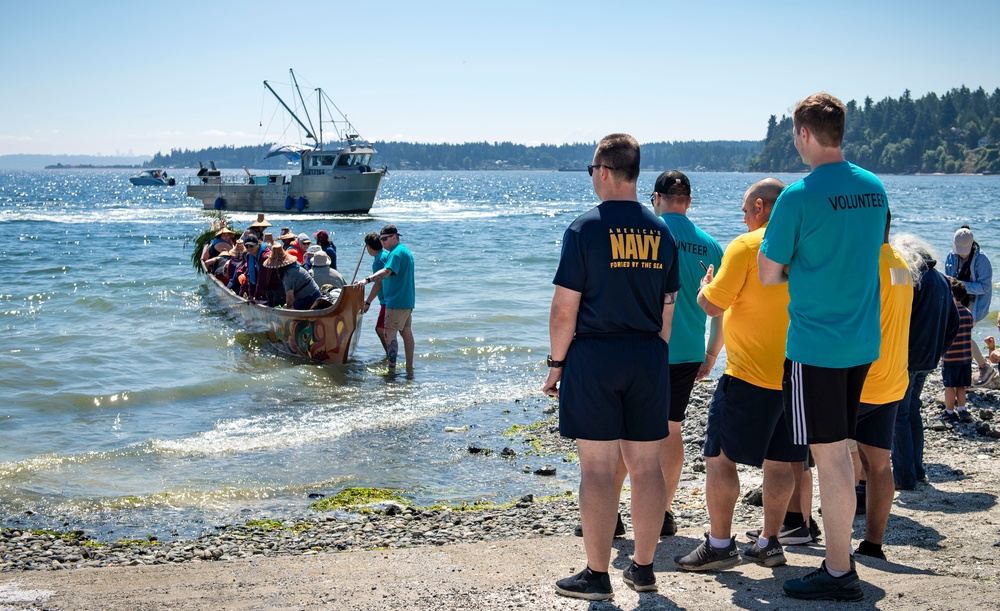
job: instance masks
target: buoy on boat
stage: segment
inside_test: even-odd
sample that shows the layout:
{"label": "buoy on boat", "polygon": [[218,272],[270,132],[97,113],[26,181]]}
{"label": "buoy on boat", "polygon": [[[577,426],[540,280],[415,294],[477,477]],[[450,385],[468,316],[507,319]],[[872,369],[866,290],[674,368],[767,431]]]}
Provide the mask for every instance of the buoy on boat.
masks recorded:
{"label": "buoy on boat", "polygon": [[226,201],[222,198],[220,197],[215,200],[214,205],[214,209],[217,210],[221,210],[224,206]]}
{"label": "buoy on boat", "polygon": [[292,196],[286,196],[285,203],[284,201],[284,206],[286,210],[290,210],[293,208],[294,202],[293,198],[290,197]]}
{"label": "buoy on boat", "polygon": [[308,201],[306,197],[300,196],[296,202],[296,207],[299,212],[303,211],[308,205]]}

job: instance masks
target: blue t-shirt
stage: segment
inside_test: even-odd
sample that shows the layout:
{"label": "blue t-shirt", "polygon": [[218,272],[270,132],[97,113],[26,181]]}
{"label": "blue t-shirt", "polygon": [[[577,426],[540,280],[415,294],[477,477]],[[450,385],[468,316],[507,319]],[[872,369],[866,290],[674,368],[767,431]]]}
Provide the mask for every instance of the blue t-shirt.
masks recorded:
{"label": "blue t-shirt", "polygon": [[677,250],[670,233],[654,214],[636,201],[606,201],[577,218],[564,233],[561,258],[553,283],[582,294],[576,327],[576,334],[658,334],[662,327],[662,310],[665,295],[678,291]]}
{"label": "blue t-shirt", "polygon": [[761,253],[776,263],[789,264],[790,320],[785,355],[792,361],[819,367],[846,368],[873,362],[878,358],[881,337],[880,326],[879,258],[883,240],[888,203],[883,184],[874,174],[845,161],[821,165],[804,178],[786,188],[776,201],[761,247]]}
{"label": "blue t-shirt", "polygon": [[[385,267],[385,262],[388,255],[387,251],[383,249],[373,258],[372,269],[373,274],[381,270]],[[385,301],[384,296],[384,282],[379,286],[379,290],[377,296],[379,300],[380,304],[384,305]]]}
{"label": "blue t-shirt", "polygon": [[401,242],[386,255],[384,267],[392,270],[393,274],[382,280],[382,288],[387,309],[413,309],[415,304],[415,292],[414,261],[411,253]]}
{"label": "blue t-shirt", "polygon": [[683,214],[667,213],[659,217],[666,223],[677,246],[680,287],[673,315],[670,345],[670,364],[704,362],[706,342],[705,330],[707,315],[697,303],[697,294],[706,271],[702,266],[714,265],[716,273],[720,268],[723,251],[718,242],[698,227]]}

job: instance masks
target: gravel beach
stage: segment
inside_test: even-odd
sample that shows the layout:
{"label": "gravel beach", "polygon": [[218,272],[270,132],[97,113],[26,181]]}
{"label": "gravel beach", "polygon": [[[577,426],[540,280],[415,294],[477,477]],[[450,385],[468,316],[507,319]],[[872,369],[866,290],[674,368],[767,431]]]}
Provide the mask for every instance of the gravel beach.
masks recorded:
{"label": "gravel beach", "polygon": [[[4,528],[0,533],[0,611],[12,609],[509,609],[711,608],[726,604],[751,609],[817,609],[817,603],[800,603],[781,594],[781,582],[818,566],[823,545],[785,548],[789,565],[772,569],[746,563],[724,573],[684,573],[671,560],[696,546],[707,526],[701,444],[714,381],[696,385],[683,431],[687,457],[675,505],[679,534],[662,540],[655,562],[660,592],[637,594],[621,582],[620,571],[612,574],[616,600],[597,604],[556,596],[552,582],[584,567],[582,540],[571,534],[579,519],[576,496],[536,499],[526,496],[507,508],[467,511],[390,506],[386,513],[321,515],[296,525],[261,522],[230,526],[196,540],[95,542],[82,533],[43,533]],[[907,609],[1000,608],[1000,510],[997,506],[1000,472],[997,449],[1000,391],[969,389],[969,403],[976,418],[969,424],[945,425],[938,421],[940,376],[931,376],[925,389],[926,464],[930,482],[915,491],[897,492],[885,542],[888,562],[858,557],[866,600],[852,608]],[[574,443],[559,438],[552,422],[525,431],[517,442],[553,453],[552,464],[574,451]],[[742,501],[736,508],[733,533],[760,526],[761,508]],[[621,508],[630,532],[615,541],[614,568],[626,567],[632,547],[626,488]],[[744,493],[760,484],[759,469],[740,468]],[[855,542],[863,535],[864,516],[855,520]],[[541,419],[550,404],[540,397],[536,406]]]}

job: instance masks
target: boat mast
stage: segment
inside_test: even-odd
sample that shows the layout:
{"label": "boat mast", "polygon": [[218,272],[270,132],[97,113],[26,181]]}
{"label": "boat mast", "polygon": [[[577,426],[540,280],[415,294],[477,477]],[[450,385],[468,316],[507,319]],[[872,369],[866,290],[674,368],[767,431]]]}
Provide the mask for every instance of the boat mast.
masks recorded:
{"label": "boat mast", "polygon": [[316,140],[312,133],[312,130],[303,123],[295,113],[282,99],[273,88],[269,85],[266,79],[263,83],[266,88],[270,91],[291,116],[306,132],[306,137]]}
{"label": "boat mast", "polygon": [[[300,99],[300,103],[302,104],[303,112],[305,113],[310,125],[309,133],[313,133],[316,131],[312,127],[312,122],[298,84],[293,70],[289,69],[290,74],[296,91]],[[320,131],[320,137],[318,141],[318,147],[321,151],[323,147],[321,128]]]}
{"label": "boat mast", "polygon": [[320,143],[323,143],[322,126],[322,89],[318,87],[315,91],[317,92],[318,113],[319,127],[319,133]]}

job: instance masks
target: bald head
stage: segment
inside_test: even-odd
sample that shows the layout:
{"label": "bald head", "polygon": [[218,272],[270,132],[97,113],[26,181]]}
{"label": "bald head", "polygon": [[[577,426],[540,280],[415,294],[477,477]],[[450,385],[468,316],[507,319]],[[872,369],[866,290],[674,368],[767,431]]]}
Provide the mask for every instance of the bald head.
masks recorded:
{"label": "bald head", "polygon": [[743,203],[744,221],[751,231],[758,229],[768,222],[776,200],[785,187],[784,183],[775,178],[765,178],[753,184],[745,193]]}

